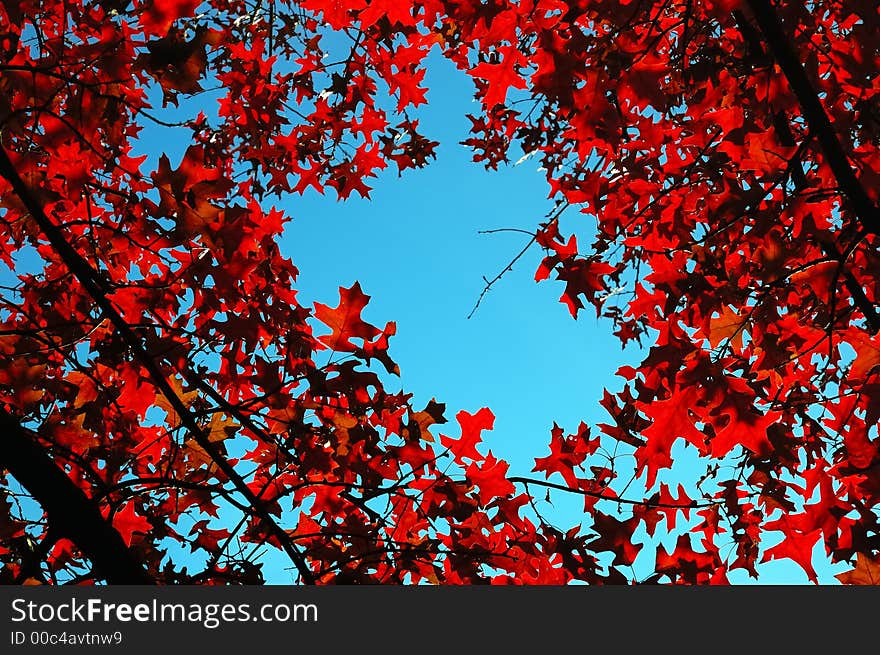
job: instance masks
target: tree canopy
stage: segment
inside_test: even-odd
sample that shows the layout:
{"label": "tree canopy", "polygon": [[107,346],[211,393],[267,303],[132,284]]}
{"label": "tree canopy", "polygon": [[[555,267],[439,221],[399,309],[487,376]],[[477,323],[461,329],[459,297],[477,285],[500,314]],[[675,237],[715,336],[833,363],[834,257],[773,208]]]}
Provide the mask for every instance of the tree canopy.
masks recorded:
{"label": "tree canopy", "polygon": [[[880,378],[880,8],[870,0],[775,2],[771,0],[132,0],[1,0],[0,19],[0,259],[18,278],[0,290],[0,469],[0,579],[7,583],[261,583],[260,552],[280,551],[301,583],[725,583],[737,568],[755,576],[762,560],[790,558],[815,581],[814,548],[854,568],[838,577],[844,584],[880,582]],[[641,343],[645,355],[601,401],[609,419],[568,432],[555,425],[530,477],[519,476],[480,444],[495,419],[490,410],[448,412],[441,398],[421,407],[395,381],[394,322],[374,326],[362,317],[369,298],[359,284],[340,288],[338,300],[303,306],[297,296],[297,268],[277,246],[288,216],[272,203],[310,189],[339,197],[368,196],[377,174],[429,166],[438,144],[418,126],[429,53],[441,54],[472,79],[476,101],[468,140],[475,164],[495,169],[528,155],[541,164],[555,208],[530,234],[527,246],[544,250],[535,280],[557,285],[573,318],[595,311],[623,343]],[[209,90],[219,95],[219,105],[179,124],[190,136],[183,158],[162,156],[152,171],[136,139],[145,124],[175,125],[174,106]],[[582,496],[584,514],[574,526],[556,527],[535,504],[549,490]],[[672,470],[681,451],[696,455],[704,472],[695,480],[678,480]],[[578,211],[594,235],[590,244],[566,232],[561,213]],[[674,549],[653,543],[658,531],[674,537]]]}

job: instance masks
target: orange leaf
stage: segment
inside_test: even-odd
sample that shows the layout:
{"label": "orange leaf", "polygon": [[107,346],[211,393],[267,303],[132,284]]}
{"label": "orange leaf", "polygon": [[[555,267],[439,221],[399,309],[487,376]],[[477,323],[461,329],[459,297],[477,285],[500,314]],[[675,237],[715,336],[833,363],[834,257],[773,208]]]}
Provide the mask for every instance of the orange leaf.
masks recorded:
{"label": "orange leaf", "polygon": [[880,338],[866,335],[859,335],[851,341],[851,345],[856,349],[856,356],[851,368],[849,376],[851,380],[862,380],[870,373],[872,369],[880,363]]}
{"label": "orange leaf", "polygon": [[872,558],[862,553],[858,553],[856,567],[849,571],[834,576],[843,584],[852,585],[880,585],[880,554],[876,557]]}
{"label": "orange leaf", "polygon": [[429,427],[436,424],[446,423],[443,413],[445,409],[445,405],[441,403],[437,403],[436,399],[432,399],[428,404],[425,409],[411,414],[410,421],[411,426],[414,422],[418,429],[419,437],[426,441],[433,442],[434,438],[429,431]]}
{"label": "orange leaf", "polygon": [[[181,418],[173,408],[167,398],[161,394],[156,394],[155,405],[164,410],[167,415],[167,422],[171,428],[177,428],[181,423]],[[183,403],[188,408],[198,395],[198,391],[184,391],[181,381],[177,377],[172,377],[167,380],[177,396]]]}
{"label": "orange leaf", "polygon": [[721,310],[719,317],[714,316],[710,319],[708,329],[706,333],[712,347],[715,348],[728,339],[735,348],[742,349],[743,343],[743,336],[745,319],[739,316],[734,309],[726,306]]}

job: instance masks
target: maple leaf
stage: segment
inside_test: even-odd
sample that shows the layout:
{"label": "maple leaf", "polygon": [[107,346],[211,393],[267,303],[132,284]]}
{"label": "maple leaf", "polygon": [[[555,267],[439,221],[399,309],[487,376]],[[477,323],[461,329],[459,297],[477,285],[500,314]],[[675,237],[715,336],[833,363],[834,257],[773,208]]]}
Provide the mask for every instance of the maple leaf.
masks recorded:
{"label": "maple leaf", "polygon": [[838,574],[835,576],[842,584],[853,585],[880,585],[880,556],[872,557],[860,552],[857,555],[857,561],[854,569]]}
{"label": "maple leaf", "polygon": [[0,383],[13,389],[18,402],[27,405],[38,402],[43,397],[44,393],[39,384],[46,372],[46,366],[42,364],[31,364],[23,359],[16,359],[10,363],[6,369],[0,371]]}
{"label": "maple leaf", "polygon": [[370,342],[365,342],[363,348],[356,350],[356,354],[363,357],[368,364],[374,358],[382,362],[388,372],[396,375],[400,374],[399,366],[392,360],[388,351],[389,345],[388,339],[396,333],[396,324],[393,322],[388,322],[385,327],[377,338]]}
{"label": "maple leaf", "polygon": [[127,546],[131,546],[136,539],[135,535],[144,535],[148,533],[152,530],[152,525],[147,519],[136,512],[135,503],[130,502],[125,505],[123,509],[116,511],[113,516],[113,525],[119,532]]}
{"label": "maple leaf", "polygon": [[[180,416],[166,397],[162,394],[155,395],[155,405],[165,411],[167,416],[167,422],[172,429],[180,426],[182,421]],[[194,390],[185,391],[182,382],[178,377],[172,377],[167,380],[178,398],[186,406],[190,406],[199,395],[198,391]]]}
{"label": "maple leaf", "polygon": [[807,533],[800,533],[790,527],[787,519],[784,518],[766,527],[771,528],[777,526],[782,530],[784,537],[780,543],[766,551],[762,561],[767,561],[784,558],[790,559],[799,565],[806,573],[810,581],[818,584],[818,578],[813,563],[813,549],[821,536],[821,529],[815,529]]}
{"label": "maple leaf", "polygon": [[598,449],[600,444],[599,439],[590,439],[590,431],[588,426],[581,424],[576,435],[564,436],[564,431],[554,423],[551,433],[550,455],[542,458],[535,458],[535,465],[532,471],[545,473],[545,477],[549,478],[554,473],[560,473],[568,484],[575,489],[579,485],[573,470],[582,464],[587,457]]}
{"label": "maple leaf", "polygon": [[825,261],[808,267],[791,275],[791,281],[803,285],[808,288],[820,298],[823,299],[829,298],[831,294],[831,288],[835,281],[839,280],[840,268],[840,264],[836,262],[831,262]]}
{"label": "maple leaf", "polygon": [[718,416],[726,417],[726,425],[716,421],[712,423],[717,433],[710,439],[710,450],[713,456],[722,458],[737,446],[743,446],[756,455],[763,456],[771,452],[773,447],[767,436],[767,431],[779,418],[779,414],[774,412],[761,413],[755,410],[746,396],[725,389],[727,395],[717,409]]}
{"label": "maple leaf", "polygon": [[478,463],[474,461],[466,469],[466,476],[476,487],[481,505],[486,506],[497,498],[503,498],[514,493],[515,489],[513,484],[505,477],[510,465],[494,457],[490,450],[485,459]]}
{"label": "maple leaf", "polygon": [[626,80],[633,88],[638,96],[645,99],[649,105],[659,110],[667,109],[669,102],[669,96],[665,88],[664,80],[669,74],[669,69],[666,63],[657,58],[651,57],[652,61],[647,58],[641,58],[628,72]]}
{"label": "maple leaf", "polygon": [[689,518],[690,509],[688,509],[688,505],[692,502],[686,493],[683,485],[679,483],[677,491],[679,497],[674,497],[667,484],[661,483],[657,502],[667,505],[677,505],[680,507],[657,507],[657,511],[665,516],[667,526],[670,531],[675,529],[677,513],[682,512],[685,519]]}
{"label": "maple leaf", "polygon": [[426,441],[435,441],[429,430],[432,425],[443,424],[447,422],[443,414],[445,410],[445,404],[436,402],[436,399],[432,398],[427,405],[424,410],[411,413],[408,427],[407,438],[422,439]]}
{"label": "maple leaf", "polygon": [[667,468],[672,465],[671,450],[676,439],[682,438],[702,452],[707,452],[706,435],[698,429],[691,409],[697,396],[697,389],[686,389],[666,400],[656,401],[652,404],[651,412],[654,422],[641,431],[645,441],[636,451],[639,472],[647,471],[646,485],[649,489],[653,487],[657,473],[662,468]]}
{"label": "maple leaf", "polygon": [[412,15],[413,3],[409,0],[370,0],[369,4],[361,10],[358,17],[364,24],[375,24],[380,18],[386,18],[392,25],[399,24],[403,26],[410,25],[413,21]]}
{"label": "maple leaf", "polygon": [[632,535],[639,522],[638,518],[634,517],[623,521],[619,520],[598,510],[595,514],[593,529],[599,536],[585,544],[594,552],[609,551],[613,552],[615,556],[613,561],[615,565],[629,566],[633,564],[643,545],[632,542]]}
{"label": "maple leaf", "polygon": [[853,425],[848,427],[843,434],[844,442],[849,463],[854,467],[858,469],[868,469],[880,452],[877,445],[868,436],[868,426]]}
{"label": "maple leaf", "polygon": [[694,549],[689,536],[682,533],[678,538],[675,548],[671,554],[666,552],[662,545],[657,547],[656,571],[668,574],[673,580],[680,578],[691,584],[708,582],[713,577],[717,578],[723,576],[724,569],[716,552],[700,552]]}
{"label": "maple leaf", "polygon": [[482,62],[468,71],[468,75],[485,80],[489,85],[482,99],[488,109],[504,102],[509,88],[524,89],[526,84],[522,77],[516,70],[520,60],[520,55],[514,46],[507,46],[499,50],[498,63]]}
{"label": "maple leaf", "polygon": [[427,70],[423,68],[410,71],[402,72],[395,77],[391,85],[392,91],[398,95],[397,111],[401,112],[411,105],[415,107],[425,103],[426,97],[427,89],[419,85],[423,82]]}
{"label": "maple leaf", "polygon": [[299,5],[306,10],[321,13],[324,20],[329,26],[335,30],[341,30],[351,24],[354,12],[364,9],[367,5],[366,0],[303,0]]}
{"label": "maple leaf", "polygon": [[336,309],[320,303],[315,303],[315,318],[331,328],[332,333],[318,338],[322,343],[332,350],[338,352],[348,352],[358,349],[351,339],[356,338],[363,339],[366,343],[381,333],[376,327],[365,322],[361,318],[361,313],[371,297],[363,293],[357,281],[349,288],[339,287],[340,301]]}
{"label": "maple leaf", "polygon": [[234,435],[239,428],[239,424],[232,418],[216,412],[213,416],[206,432],[208,440],[212,442],[220,442]]}
{"label": "maple leaf", "polygon": [[605,289],[605,285],[602,278],[615,270],[613,266],[599,261],[576,258],[561,265],[558,270],[557,277],[566,283],[566,288],[560,300],[567,305],[573,318],[577,318],[578,310],[585,308],[579,296],[584,296],[588,302],[597,304],[597,293]]}
{"label": "maple leaf", "polygon": [[229,531],[225,529],[213,529],[209,527],[209,520],[204,519],[194,523],[190,531],[190,536],[193,537],[191,543],[191,547],[194,552],[197,548],[201,548],[210,553],[216,552],[221,545],[229,536]]}
{"label": "maple leaf", "polygon": [[[205,75],[208,60],[206,49],[208,45],[215,45],[222,39],[218,32],[200,27],[188,41],[179,31],[172,30],[160,38],[147,41],[147,53],[140,56],[137,62],[142,69],[159,83],[163,91],[163,102],[177,104],[177,94],[195,94],[203,91],[200,81]],[[164,34],[163,30],[158,32]]]}
{"label": "maple leaf", "polygon": [[484,407],[473,415],[463,410],[456,414],[456,418],[461,427],[461,436],[457,439],[442,435],[440,437],[441,444],[452,452],[456,461],[460,463],[466,458],[479,461],[482,457],[475,447],[481,440],[481,434],[483,430],[493,430],[495,416],[490,410]]}
{"label": "maple leaf", "polygon": [[232,212],[224,213],[223,208],[214,201],[225,196],[232,186],[219,169],[207,167],[204,160],[204,149],[198,146],[191,146],[186,152],[177,170],[172,170],[168,159],[165,155],[161,155],[157,170],[153,173],[152,178],[159,192],[161,200],[156,212],[174,218],[176,235],[183,241],[199,236],[213,249],[217,249],[217,237],[220,221],[224,218],[234,216]]}
{"label": "maple leaf", "polygon": [[708,329],[706,334],[711,346],[715,349],[724,342],[729,340],[732,346],[738,349],[742,349],[745,323],[744,319],[739,316],[736,310],[728,306],[724,306],[721,310],[718,316],[714,316],[710,319]]}

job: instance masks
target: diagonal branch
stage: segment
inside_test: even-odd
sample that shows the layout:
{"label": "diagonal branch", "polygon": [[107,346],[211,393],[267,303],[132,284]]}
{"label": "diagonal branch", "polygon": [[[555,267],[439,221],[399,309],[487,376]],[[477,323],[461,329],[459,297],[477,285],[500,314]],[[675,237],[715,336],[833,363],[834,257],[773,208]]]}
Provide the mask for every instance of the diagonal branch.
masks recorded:
{"label": "diagonal branch", "polygon": [[0,427],[3,443],[0,453],[0,468],[7,469],[41,506],[47,515],[50,528],[60,536],[71,540],[92,563],[95,573],[111,584],[156,584],[153,579],[131,553],[119,533],[101,514],[96,504],[71,480],[13,415],[0,408]]}
{"label": "diagonal branch", "polygon": [[[258,426],[254,420],[238,407],[228,401],[204,379],[194,372],[186,369],[178,370],[187,382],[199,389],[213,400],[225,413],[234,418],[259,439],[268,445],[282,448],[286,452],[290,451],[279,440],[275,439],[265,430]],[[340,492],[341,496],[359,508],[375,520],[381,520],[381,516],[366,504],[367,498],[356,498],[348,489]]]}
{"label": "diagonal branch", "polygon": [[314,578],[303,556],[286,531],[274,520],[262,500],[257,497],[215,444],[211,442],[193,415],[177,395],[158,365],[107,296],[98,273],[66,240],[60,229],[49,220],[40,204],[19,175],[4,148],[0,145],[0,173],[9,183],[63,262],[76,277],[102,312],[110,321],[134,357],[146,370],[153,383],[166,398],[192,437],[254,509],[255,513],[267,527],[296,567],[302,579],[309,584],[314,584]]}
{"label": "diagonal branch", "polygon": [[[876,335],[880,330],[880,318],[873,303],[868,299],[861,285],[847,266],[846,261],[850,254],[842,255],[835,244],[819,237],[819,243],[824,253],[839,263],[838,275],[842,275],[844,283],[852,298],[855,305],[864,315],[871,333]],[[789,123],[781,111],[774,118],[774,126],[782,145],[792,147],[796,145]],[[799,189],[804,187],[803,172],[798,164],[800,157],[796,154],[793,160],[796,165],[789,167]],[[794,176],[800,172],[800,181]],[[804,144],[809,142],[805,139]]]}
{"label": "diagonal branch", "polygon": [[746,0],[770,50],[786,77],[801,106],[803,114],[811,133],[815,135],[842,193],[864,229],[871,234],[880,234],[880,209],[874,204],[857,178],[815,89],[808,78],[795,50],[787,36],[770,0]]}

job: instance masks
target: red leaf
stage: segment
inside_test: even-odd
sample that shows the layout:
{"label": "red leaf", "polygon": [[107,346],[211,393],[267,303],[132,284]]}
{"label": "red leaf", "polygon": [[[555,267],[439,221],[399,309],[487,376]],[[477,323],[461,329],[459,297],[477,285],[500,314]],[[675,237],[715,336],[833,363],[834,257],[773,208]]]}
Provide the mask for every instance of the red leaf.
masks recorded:
{"label": "red leaf", "polygon": [[113,516],[113,525],[121,535],[127,546],[131,546],[135,539],[135,535],[144,535],[148,533],[152,530],[152,526],[146,518],[137,514],[135,507],[135,503],[130,502],[125,505],[123,509],[116,511]]}
{"label": "red leaf", "polygon": [[177,18],[191,17],[198,6],[202,4],[202,0],[148,0],[148,5],[145,11],[140,13],[140,22],[147,34],[164,35]]}
{"label": "red leaf", "polygon": [[573,469],[580,466],[588,456],[596,451],[599,447],[600,439],[590,439],[590,428],[581,422],[577,434],[565,436],[563,430],[554,423],[551,433],[550,456],[535,459],[535,465],[532,471],[545,473],[545,477],[549,478],[553,473],[560,473],[568,485],[575,488],[579,485]]}
{"label": "red leaf", "polygon": [[486,506],[498,497],[505,497],[514,493],[515,489],[513,484],[505,477],[509,467],[507,463],[497,459],[489,452],[481,463],[471,462],[466,471],[466,476],[475,486],[482,506]]}
{"label": "red leaf", "polygon": [[499,59],[498,63],[482,62],[468,71],[471,76],[486,80],[488,84],[483,100],[486,107],[491,108],[504,102],[508,91],[510,87],[521,89],[526,88],[526,83],[516,69],[520,59],[520,55],[514,46],[507,46],[499,49]]}
{"label": "red leaf", "polygon": [[806,573],[810,581],[818,583],[817,575],[813,565],[813,550],[821,535],[821,529],[816,529],[804,534],[790,528],[784,518],[766,526],[769,529],[780,529],[784,535],[782,541],[777,545],[767,550],[762,561],[767,561],[785,558],[790,559],[798,564]]}
{"label": "red leaf", "polygon": [[363,321],[361,317],[361,313],[371,297],[363,294],[359,283],[355,282],[353,286],[347,289],[343,287],[339,287],[340,303],[335,309],[320,303],[315,303],[315,318],[331,328],[332,333],[318,338],[322,343],[334,351],[341,352],[349,352],[359,348],[350,340],[354,338],[362,339],[366,342],[382,333],[376,327]]}
{"label": "red leaf", "polygon": [[639,523],[639,519],[635,517],[622,521],[600,511],[596,511],[592,529],[599,535],[587,544],[591,550],[597,552],[610,551],[615,554],[613,562],[616,565],[628,566],[633,564],[643,545],[634,542],[633,535]]}
{"label": "red leaf", "polygon": [[455,415],[461,427],[461,436],[457,439],[442,435],[440,437],[441,444],[452,452],[456,461],[460,463],[466,458],[479,461],[482,457],[475,447],[481,440],[481,434],[483,430],[493,430],[495,416],[490,409],[483,407],[475,415],[462,410]]}

